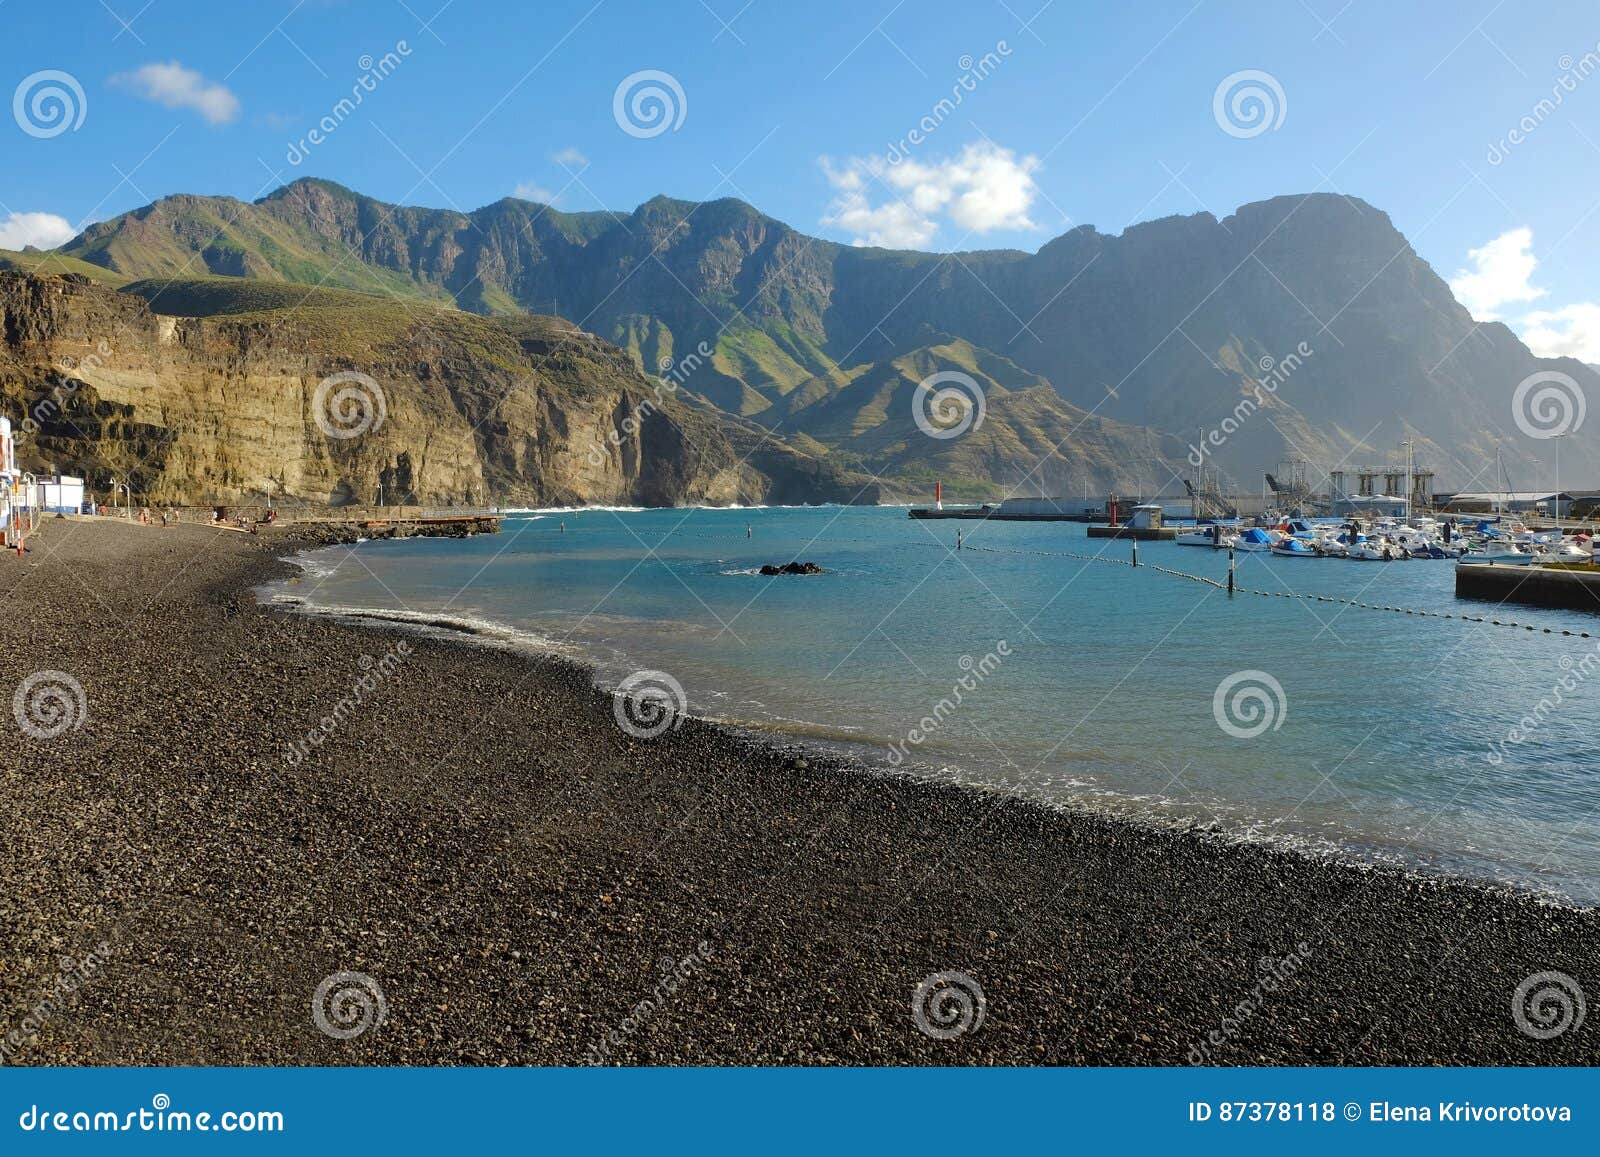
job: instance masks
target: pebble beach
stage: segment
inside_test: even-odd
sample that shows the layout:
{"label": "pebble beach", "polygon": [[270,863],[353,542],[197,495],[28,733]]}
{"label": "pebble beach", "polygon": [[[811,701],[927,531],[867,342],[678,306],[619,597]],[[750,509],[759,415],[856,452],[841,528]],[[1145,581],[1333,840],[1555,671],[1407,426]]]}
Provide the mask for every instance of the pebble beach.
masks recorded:
{"label": "pebble beach", "polygon": [[[140,527],[107,520],[50,520],[21,556],[0,557],[4,691],[19,690],[0,764],[7,819],[0,870],[0,1061],[25,1065],[1026,1064],[1586,1064],[1600,1055],[1592,1030],[1542,1036],[1517,991],[1542,972],[1600,984],[1600,919],[1592,912],[1469,881],[1430,877],[1038,804],[978,789],[873,772],[840,756],[763,741],[692,718],[650,740],[627,734],[583,665],[399,628],[357,626],[257,605],[254,587],[292,571],[293,528],[253,536],[198,526]],[[64,676],[66,716],[29,714],[23,685],[40,672]],[[360,1006],[327,1011],[328,988],[360,976]]]}

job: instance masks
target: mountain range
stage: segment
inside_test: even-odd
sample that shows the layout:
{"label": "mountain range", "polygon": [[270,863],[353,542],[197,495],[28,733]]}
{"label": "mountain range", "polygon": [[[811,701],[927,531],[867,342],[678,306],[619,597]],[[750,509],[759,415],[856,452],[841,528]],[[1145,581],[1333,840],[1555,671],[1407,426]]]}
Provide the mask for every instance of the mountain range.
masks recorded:
{"label": "mountain range", "polygon": [[[1003,250],[940,254],[853,247],[807,236],[735,199],[695,203],[657,197],[628,214],[568,211],[510,198],[471,212],[388,205],[319,179],[301,179],[252,204],[224,197],[173,196],[91,227],[51,254],[0,254],[0,265],[34,274],[76,274],[164,316],[221,318],[252,313],[248,285],[353,290],[340,308],[396,318],[482,315],[506,333],[542,314],[551,332],[591,333],[626,352],[634,392],[663,376],[674,385],[672,414],[692,415],[731,447],[760,446],[836,489],[857,479],[880,496],[921,495],[940,477],[958,494],[1172,491],[1200,458],[1247,491],[1284,457],[1306,458],[1314,484],[1329,469],[1392,461],[1404,439],[1447,487],[1497,489],[1500,461],[1518,490],[1548,482],[1550,446],[1528,434],[1512,408],[1519,384],[1533,375],[1561,375],[1579,398],[1600,397],[1600,373],[1571,359],[1537,359],[1504,324],[1475,321],[1382,211],[1354,197],[1316,193],[1247,204],[1225,219],[1204,213],[1136,224],[1113,236],[1081,225],[1031,253]],[[958,437],[929,437],[914,420],[930,374],[982,393],[982,420]],[[1564,451],[1575,479],[1600,445],[1593,426],[1578,428]],[[404,361],[404,335],[390,327],[383,367]],[[274,298],[279,320],[323,307]]]}

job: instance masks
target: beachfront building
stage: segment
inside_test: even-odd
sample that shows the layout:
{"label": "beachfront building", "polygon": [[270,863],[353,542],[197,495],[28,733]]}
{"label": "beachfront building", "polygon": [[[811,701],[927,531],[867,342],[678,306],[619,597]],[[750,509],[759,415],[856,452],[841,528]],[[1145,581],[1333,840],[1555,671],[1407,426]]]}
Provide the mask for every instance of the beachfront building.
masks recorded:
{"label": "beachfront building", "polygon": [[41,479],[37,485],[39,506],[46,513],[76,514],[82,511],[84,504],[84,478],[57,474],[54,478]]}
{"label": "beachfront building", "polygon": [[25,504],[21,486],[21,477],[16,468],[15,457],[15,442],[10,418],[0,417],[0,542],[10,545],[14,510]]}

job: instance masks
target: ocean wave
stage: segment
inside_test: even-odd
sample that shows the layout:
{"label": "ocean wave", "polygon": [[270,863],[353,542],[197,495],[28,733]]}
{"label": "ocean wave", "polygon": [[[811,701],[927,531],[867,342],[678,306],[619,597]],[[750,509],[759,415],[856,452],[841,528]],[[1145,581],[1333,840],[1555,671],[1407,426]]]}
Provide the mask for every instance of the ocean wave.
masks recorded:
{"label": "ocean wave", "polygon": [[404,627],[451,636],[467,636],[478,642],[521,650],[548,653],[564,653],[564,644],[536,631],[511,626],[494,620],[468,614],[399,610],[331,604],[315,604],[293,595],[275,594],[272,600],[274,605],[300,613],[360,624],[378,624]]}

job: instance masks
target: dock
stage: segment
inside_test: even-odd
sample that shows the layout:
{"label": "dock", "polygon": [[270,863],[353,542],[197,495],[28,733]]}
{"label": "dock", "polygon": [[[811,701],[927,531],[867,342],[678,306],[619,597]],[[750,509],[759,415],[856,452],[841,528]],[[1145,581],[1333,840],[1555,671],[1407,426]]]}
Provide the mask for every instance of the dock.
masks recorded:
{"label": "dock", "polygon": [[1000,507],[985,505],[976,507],[927,507],[910,509],[909,516],[914,519],[941,519],[1087,523],[1104,517],[1103,513],[1098,515],[1057,512],[1035,513],[1022,513],[1008,512]]}
{"label": "dock", "polygon": [[1193,526],[1146,526],[1091,524],[1086,529],[1087,536],[1091,538],[1132,539],[1147,541],[1173,540],[1185,530],[1192,530]]}
{"label": "dock", "polygon": [[986,505],[975,507],[971,506],[957,507],[930,507],[912,508],[907,512],[910,518],[919,520],[950,519],[980,520],[988,518],[995,512],[996,508]]}
{"label": "dock", "polygon": [[1570,568],[1489,563],[1456,565],[1455,593],[1458,598],[1516,603],[1551,608],[1600,612],[1600,567],[1579,566]]}

